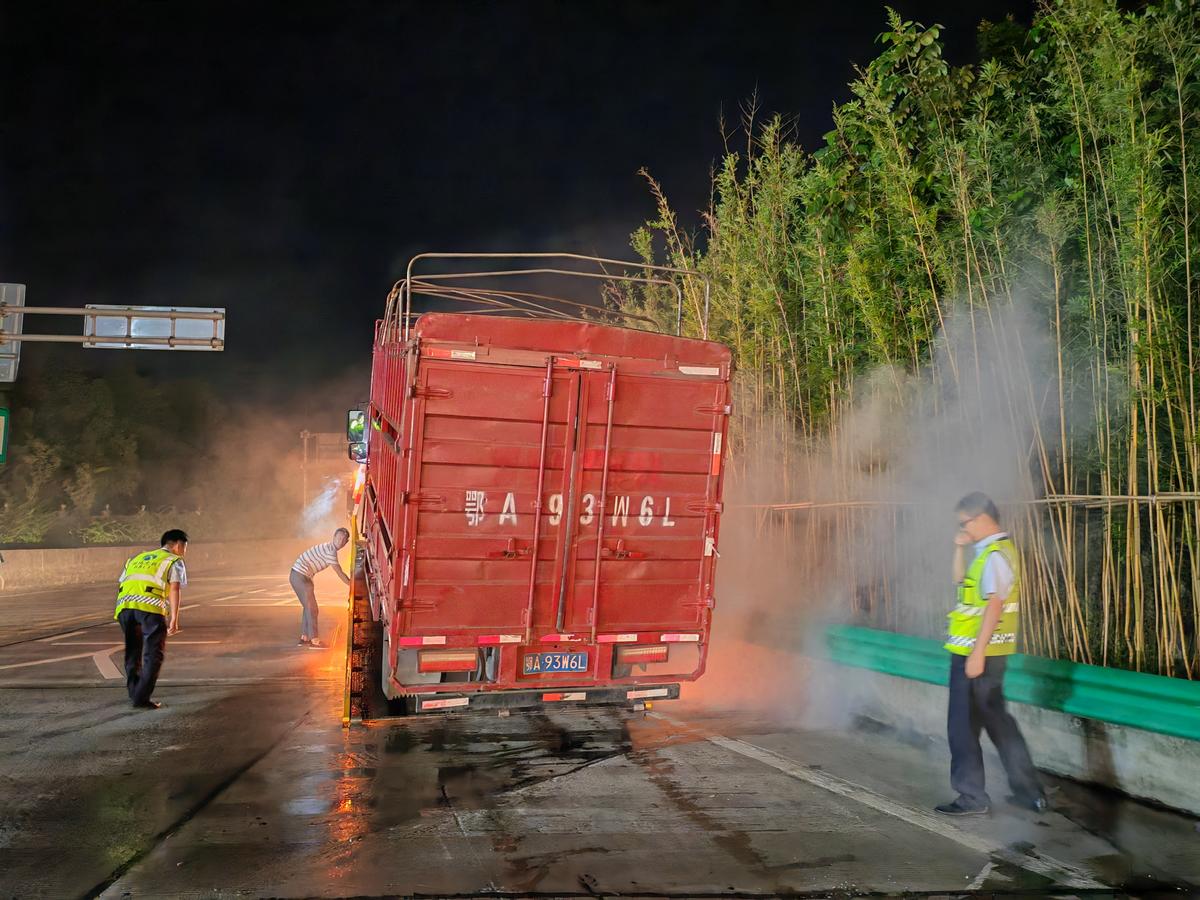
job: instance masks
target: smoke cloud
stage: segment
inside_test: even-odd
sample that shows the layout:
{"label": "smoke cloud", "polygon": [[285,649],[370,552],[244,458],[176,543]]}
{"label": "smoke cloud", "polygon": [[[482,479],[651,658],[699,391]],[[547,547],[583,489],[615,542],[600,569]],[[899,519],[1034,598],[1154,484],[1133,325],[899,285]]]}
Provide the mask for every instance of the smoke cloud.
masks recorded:
{"label": "smoke cloud", "polygon": [[[1004,518],[1024,513],[1043,490],[1041,448],[1058,446],[1058,375],[1048,331],[1025,297],[987,309],[961,306],[940,334],[929,362],[915,373],[884,365],[857,380],[851,401],[818,446],[801,446],[798,437],[760,426],[748,434],[727,487],[709,674],[684,690],[685,699],[712,708],[753,709],[784,718],[832,710],[809,688],[811,659],[822,655],[825,625],[853,621],[928,636],[940,636],[952,597],[949,572],[956,500],[972,490],[982,490],[997,500]],[[743,408],[742,423],[762,420]],[[768,509],[766,504],[790,504],[794,509]]]}

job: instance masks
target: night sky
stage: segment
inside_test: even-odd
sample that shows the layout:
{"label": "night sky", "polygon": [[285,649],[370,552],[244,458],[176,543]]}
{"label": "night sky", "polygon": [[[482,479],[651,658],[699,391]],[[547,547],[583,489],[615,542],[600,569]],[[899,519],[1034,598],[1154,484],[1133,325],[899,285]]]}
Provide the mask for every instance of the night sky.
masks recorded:
{"label": "night sky", "polygon": [[[27,283],[29,304],[78,306],[88,302],[225,306],[229,312],[225,354],[141,353],[137,365],[163,374],[202,375],[226,393],[285,401],[295,392],[359,374],[365,392],[372,324],[409,255],[425,249],[565,249],[629,257],[627,235],[654,211],[638,168],[648,167],[686,219],[707,204],[710,168],[721,153],[720,118],[733,125],[756,90],[762,110],[788,115],[802,144],[813,149],[830,126],[831,105],[847,98],[853,64],[870,61],[886,19],[882,2],[594,3],[116,2],[5,3],[0,14],[3,137],[0,183],[0,280]],[[947,26],[947,53],[953,62],[972,61],[976,23],[1012,12],[1028,21],[1030,2],[955,2],[894,3],[904,16]],[[34,378],[54,350],[27,345],[21,374]],[[59,352],[101,368],[119,354],[70,348]]]}

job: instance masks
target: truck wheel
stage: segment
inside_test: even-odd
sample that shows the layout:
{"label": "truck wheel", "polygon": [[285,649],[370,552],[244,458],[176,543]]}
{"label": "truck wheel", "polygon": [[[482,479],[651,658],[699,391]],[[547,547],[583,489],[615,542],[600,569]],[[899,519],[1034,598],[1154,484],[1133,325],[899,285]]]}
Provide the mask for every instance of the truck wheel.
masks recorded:
{"label": "truck wheel", "polygon": [[383,692],[382,679],[384,652],[384,633],[382,623],[373,619],[370,601],[363,582],[363,590],[359,590],[360,582],[356,582],[352,597],[353,607],[351,626],[353,630],[348,670],[349,688],[350,721],[362,721],[404,715],[405,709],[404,701],[389,701]]}

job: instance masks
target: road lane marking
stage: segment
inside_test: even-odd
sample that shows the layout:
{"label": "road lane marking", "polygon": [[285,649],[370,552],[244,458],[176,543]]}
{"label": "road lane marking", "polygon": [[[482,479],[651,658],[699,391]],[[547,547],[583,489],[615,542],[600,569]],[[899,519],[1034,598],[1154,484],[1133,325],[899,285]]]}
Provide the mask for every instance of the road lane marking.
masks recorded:
{"label": "road lane marking", "polygon": [[[116,619],[111,617],[107,617],[105,613],[97,612],[89,612],[46,623],[39,623],[38,627],[53,627],[75,622],[84,619],[94,619],[101,616],[106,616],[109,621],[116,624]],[[107,622],[96,623],[99,624],[107,624]]]}
{"label": "road lane marking", "polygon": [[1022,853],[1001,845],[986,837],[966,831],[931,813],[904,805],[862,786],[830,774],[795,762],[775,752],[744,741],[710,733],[661,713],[653,712],[647,715],[705,735],[707,741],[730,751],[758,761],[785,774],[827,791],[852,800],[929,832],[953,841],[966,848],[1048,878],[1057,885],[1081,889],[1103,890],[1108,887],[1077,867],[1044,854]]}
{"label": "road lane marking", "polygon": [[35,642],[56,642],[66,638],[75,637],[81,635],[86,634],[86,631],[76,631],[65,634],[59,635],[53,635],[49,637],[37,639]]}
{"label": "road lane marking", "polygon": [[[266,675],[261,677],[195,678],[183,678],[159,677],[157,684],[165,684],[195,686],[258,685],[291,684],[327,684],[334,685],[342,683],[344,679],[342,675],[332,676],[311,675],[297,676],[274,676]],[[33,682],[28,680],[0,680],[0,690],[23,690],[53,688],[106,689],[116,687],[107,681],[101,682],[93,678],[88,680],[72,679],[50,679]]]}
{"label": "road lane marking", "polygon": [[989,861],[966,888],[967,891],[979,891],[988,878],[991,874],[995,867],[995,863]]}
{"label": "road lane marking", "polygon": [[0,665],[0,670],[6,670],[50,664],[66,661],[85,658],[93,656],[94,652],[83,653],[59,657],[47,658],[24,662]]}
{"label": "road lane marking", "polygon": [[115,664],[111,658],[111,654],[115,651],[122,648],[122,645],[111,646],[106,650],[97,652],[92,655],[93,660],[101,676],[109,680],[121,679],[125,675]]}
{"label": "road lane marking", "polygon": [[234,594],[226,596],[222,597],[216,598],[211,602],[221,602],[229,600],[241,596],[240,594]]}
{"label": "road lane marking", "polygon": [[248,594],[254,594],[261,593],[267,590],[267,588],[260,588],[252,590],[245,592]]}
{"label": "road lane marking", "polygon": [[274,577],[265,575],[237,575],[239,576],[214,574],[206,577],[206,581],[211,582],[240,581],[262,581]]}
{"label": "road lane marking", "polygon": [[[221,605],[223,610],[234,610],[250,608],[271,608],[281,610],[282,608],[278,603],[272,602],[232,602]],[[327,608],[326,606],[320,606],[321,610]],[[345,609],[344,605],[340,608]]]}
{"label": "road lane marking", "polygon": [[[294,608],[300,604],[295,598],[284,601],[265,601],[261,600],[230,603],[223,605],[224,609],[268,608],[280,610],[290,607]],[[319,610],[347,610],[347,602],[331,602],[319,604]]]}
{"label": "road lane marking", "polygon": [[[57,643],[53,646],[112,646],[112,641],[106,641],[82,642],[73,641]],[[216,644],[223,642],[219,640],[177,640],[173,638],[169,642],[171,646],[190,644]]]}

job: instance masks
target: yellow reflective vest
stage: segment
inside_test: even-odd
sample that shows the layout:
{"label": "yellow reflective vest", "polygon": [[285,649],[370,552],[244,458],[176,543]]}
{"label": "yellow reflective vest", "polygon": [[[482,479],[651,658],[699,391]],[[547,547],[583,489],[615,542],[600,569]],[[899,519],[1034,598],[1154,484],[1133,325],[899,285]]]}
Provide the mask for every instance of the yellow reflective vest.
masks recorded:
{"label": "yellow reflective vest", "polygon": [[139,554],[128,560],[121,577],[114,618],[124,609],[134,609],[165,615],[169,615],[169,577],[172,566],[181,558],[163,548]]}
{"label": "yellow reflective vest", "polygon": [[992,553],[1002,553],[1013,573],[1013,585],[1005,601],[1002,614],[985,651],[986,656],[1010,655],[1016,652],[1017,635],[1019,628],[1019,599],[1021,580],[1019,553],[1013,543],[1008,537],[997,540],[988,545],[972,560],[958,589],[958,604],[948,615],[948,636],[944,648],[952,653],[965,656],[970,654],[975,647],[988,601],[980,592],[980,585],[987,560]]}

